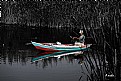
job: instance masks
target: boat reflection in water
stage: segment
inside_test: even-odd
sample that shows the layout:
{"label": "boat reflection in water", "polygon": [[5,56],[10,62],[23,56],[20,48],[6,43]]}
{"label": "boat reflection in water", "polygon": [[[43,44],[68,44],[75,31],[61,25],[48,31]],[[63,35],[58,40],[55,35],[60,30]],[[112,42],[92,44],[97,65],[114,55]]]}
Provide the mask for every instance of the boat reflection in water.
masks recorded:
{"label": "boat reflection in water", "polygon": [[39,61],[42,61],[43,65],[43,68],[49,64],[47,63],[52,63],[53,61],[56,62],[59,60],[60,61],[64,59],[64,58],[68,61],[72,63],[74,62],[72,61],[76,59],[77,61],[78,59],[78,64],[82,64],[83,62],[83,52],[85,51],[62,51],[60,52],[41,52],[37,54],[37,55],[32,58],[32,63],[35,63],[37,65]]}

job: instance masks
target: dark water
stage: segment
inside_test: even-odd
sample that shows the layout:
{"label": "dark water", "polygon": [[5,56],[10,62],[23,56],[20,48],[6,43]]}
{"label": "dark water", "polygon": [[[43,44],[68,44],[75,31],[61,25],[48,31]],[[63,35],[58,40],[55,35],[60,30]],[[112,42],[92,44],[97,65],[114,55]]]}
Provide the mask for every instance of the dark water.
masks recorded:
{"label": "dark water", "polygon": [[38,61],[39,62],[31,62],[32,58],[38,54],[38,51],[30,49],[19,49],[15,50],[3,50],[0,59],[0,70],[1,74],[0,77],[0,81],[31,81],[35,80],[33,81],[78,81],[81,75],[83,75],[83,69],[81,68],[83,64],[84,60],[83,55],[75,56],[74,55],[64,56],[60,58],[50,58]]}
{"label": "dark water", "polygon": [[60,58],[50,58],[38,61],[39,62],[32,62],[32,59],[37,56],[40,51],[35,49],[30,43],[31,39],[32,41],[47,42],[54,42],[59,41],[63,43],[71,43],[71,39],[69,38],[70,32],[72,30],[66,29],[43,29],[45,28],[38,29],[34,28],[20,27],[16,28],[16,26],[2,26],[0,30],[0,42],[1,40],[0,47],[0,81],[78,81],[82,75],[82,80],[84,80],[86,79],[86,75],[83,73],[87,73],[87,71],[83,63],[86,62],[84,56],[86,53],[79,55],[71,54],[73,55],[64,56]]}
{"label": "dark water", "polygon": [[[18,50],[18,52],[16,53],[14,52],[6,54],[6,57],[1,57],[0,66],[0,70],[1,74],[0,77],[0,81],[31,81],[62,81],[78,81],[79,78],[81,74],[82,68],[81,70],[81,65],[79,64],[80,60],[75,58],[72,56],[68,57],[64,57],[60,59],[54,58],[47,59],[40,61],[32,63],[31,62],[32,57],[29,57],[34,54],[31,54],[30,50]],[[84,57],[79,57],[82,58]]]}

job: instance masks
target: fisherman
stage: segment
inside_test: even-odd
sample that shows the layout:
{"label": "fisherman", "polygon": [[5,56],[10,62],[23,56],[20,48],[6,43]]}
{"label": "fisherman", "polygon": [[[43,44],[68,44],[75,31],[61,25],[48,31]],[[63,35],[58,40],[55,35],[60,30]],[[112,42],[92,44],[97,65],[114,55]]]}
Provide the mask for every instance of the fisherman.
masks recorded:
{"label": "fisherman", "polygon": [[75,42],[75,45],[80,45],[78,46],[83,47],[87,46],[83,43],[85,43],[85,35],[83,34],[83,30],[81,30],[79,31],[80,35],[79,37],[73,37],[73,39],[77,39],[79,40]]}

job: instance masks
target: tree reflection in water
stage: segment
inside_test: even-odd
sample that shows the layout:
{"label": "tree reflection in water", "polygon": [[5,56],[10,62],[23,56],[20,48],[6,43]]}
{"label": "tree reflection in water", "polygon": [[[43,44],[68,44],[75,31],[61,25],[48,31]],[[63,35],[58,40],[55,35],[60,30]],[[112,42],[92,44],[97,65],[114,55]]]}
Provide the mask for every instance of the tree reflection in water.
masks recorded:
{"label": "tree reflection in water", "polygon": [[14,63],[19,63],[23,65],[26,65],[26,62],[29,61],[30,61],[32,55],[32,51],[30,50],[16,49],[10,49],[12,50],[7,49],[3,49],[0,54],[0,63],[3,64],[8,64],[12,65]]}

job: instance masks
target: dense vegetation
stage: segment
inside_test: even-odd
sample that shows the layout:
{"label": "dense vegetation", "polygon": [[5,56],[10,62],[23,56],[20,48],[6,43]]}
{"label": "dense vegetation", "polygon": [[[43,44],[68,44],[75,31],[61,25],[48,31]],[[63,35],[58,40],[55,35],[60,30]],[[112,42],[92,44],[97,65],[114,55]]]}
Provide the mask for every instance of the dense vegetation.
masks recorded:
{"label": "dense vegetation", "polygon": [[119,20],[119,16],[118,16],[120,13],[119,6],[120,2],[115,1],[117,0],[113,0],[111,1],[2,1],[2,21],[3,23],[16,24],[25,24],[30,26],[31,25],[36,26],[44,26],[55,27],[55,26],[59,27],[63,26],[64,27],[79,27],[83,26],[88,27],[92,26],[98,28],[102,26],[108,25],[107,23],[109,23],[109,25],[114,26],[116,24],[112,23],[116,18],[117,22]]}

